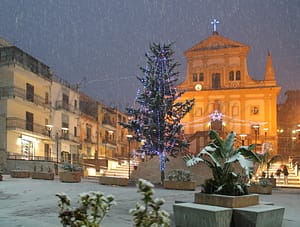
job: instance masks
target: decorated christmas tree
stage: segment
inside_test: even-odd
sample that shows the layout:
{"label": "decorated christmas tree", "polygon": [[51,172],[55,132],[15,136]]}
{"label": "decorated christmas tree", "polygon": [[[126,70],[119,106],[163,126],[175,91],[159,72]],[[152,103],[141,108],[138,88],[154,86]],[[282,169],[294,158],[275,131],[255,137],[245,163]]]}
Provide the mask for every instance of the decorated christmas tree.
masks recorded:
{"label": "decorated christmas tree", "polygon": [[140,67],[143,76],[138,78],[142,85],[142,89],[138,90],[134,106],[127,109],[129,117],[128,123],[124,122],[119,123],[129,130],[137,141],[143,141],[141,150],[148,155],[158,155],[160,159],[161,182],[164,180],[167,155],[174,156],[184,147],[188,147],[188,143],[184,135],[183,126],[180,122],[183,117],[190,111],[194,103],[194,99],[183,102],[175,102],[183,93],[183,91],[177,92],[175,85],[180,74],[174,70],[178,65],[172,57],[174,52],[171,48],[172,44],[163,45],[154,43],[150,45],[150,51],[145,54],[147,62],[145,67]]}

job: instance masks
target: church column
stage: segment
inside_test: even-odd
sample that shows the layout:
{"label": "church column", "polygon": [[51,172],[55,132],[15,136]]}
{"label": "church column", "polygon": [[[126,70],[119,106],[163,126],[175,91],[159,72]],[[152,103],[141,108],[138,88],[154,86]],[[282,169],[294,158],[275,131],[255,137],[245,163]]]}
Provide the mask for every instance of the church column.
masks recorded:
{"label": "church column", "polygon": [[187,73],[186,77],[188,85],[190,85],[192,82],[192,74],[191,70],[192,66],[192,61],[193,60],[189,59],[187,61],[187,69],[186,71]]}

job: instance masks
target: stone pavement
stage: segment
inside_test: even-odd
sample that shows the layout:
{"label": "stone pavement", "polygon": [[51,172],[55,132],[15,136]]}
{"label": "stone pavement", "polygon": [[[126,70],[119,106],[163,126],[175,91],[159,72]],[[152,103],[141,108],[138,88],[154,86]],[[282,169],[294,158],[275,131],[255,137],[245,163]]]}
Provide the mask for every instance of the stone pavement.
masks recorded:
{"label": "stone pavement", "polygon": [[[67,193],[74,204],[79,199],[78,195],[83,192],[94,191],[101,191],[106,195],[113,194],[117,203],[103,220],[101,227],[127,227],[132,226],[132,216],[127,212],[131,209],[135,207],[136,202],[140,200],[140,194],[138,194],[135,185],[124,187],[99,185],[95,180],[89,179],[83,179],[81,183],[62,183],[55,179],[54,181],[12,178],[8,175],[4,175],[4,181],[0,182],[0,227],[26,227],[39,226],[44,227],[61,226],[58,217],[58,211],[56,193],[63,192]],[[290,188],[275,188],[272,195],[260,195],[260,201],[271,202],[275,205],[285,207],[283,227],[300,227],[300,189]],[[172,207],[175,201],[193,201],[194,195],[194,191],[167,190],[158,185],[155,189],[154,197],[164,198],[165,202],[163,208],[172,215],[174,211]]]}

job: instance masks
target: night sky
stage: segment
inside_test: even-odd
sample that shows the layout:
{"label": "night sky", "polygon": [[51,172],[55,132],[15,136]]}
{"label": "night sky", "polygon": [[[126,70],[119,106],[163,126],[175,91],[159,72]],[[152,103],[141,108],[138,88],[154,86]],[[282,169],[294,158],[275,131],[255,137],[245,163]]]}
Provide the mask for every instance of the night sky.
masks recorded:
{"label": "night sky", "polygon": [[183,52],[212,34],[212,26],[209,22],[214,18],[218,19],[220,23],[217,28],[220,35],[251,46],[250,52],[248,56],[248,69],[250,76],[254,79],[264,79],[266,58],[268,49],[272,56],[278,85],[282,87],[279,102],[285,101],[284,91],[294,89],[300,89],[300,0],[129,0],[0,0],[0,36],[14,44],[49,66],[55,74],[73,84],[80,83],[83,92],[107,104],[121,108],[133,104],[139,83],[135,76],[141,75],[139,66],[145,66],[145,54],[151,42],[175,42],[174,48],[176,61],[182,65],[178,69],[182,81],[185,77],[186,62]]}

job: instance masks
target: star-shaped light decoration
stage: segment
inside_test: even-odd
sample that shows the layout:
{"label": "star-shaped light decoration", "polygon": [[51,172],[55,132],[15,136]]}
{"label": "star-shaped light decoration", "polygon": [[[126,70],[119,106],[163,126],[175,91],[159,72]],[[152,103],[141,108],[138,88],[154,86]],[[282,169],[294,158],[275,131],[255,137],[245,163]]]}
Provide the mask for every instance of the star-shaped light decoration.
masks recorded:
{"label": "star-shaped light decoration", "polygon": [[218,121],[222,120],[223,114],[219,112],[217,111],[219,110],[215,110],[214,112],[209,115],[209,116],[211,119],[211,121],[213,121],[220,120]]}

